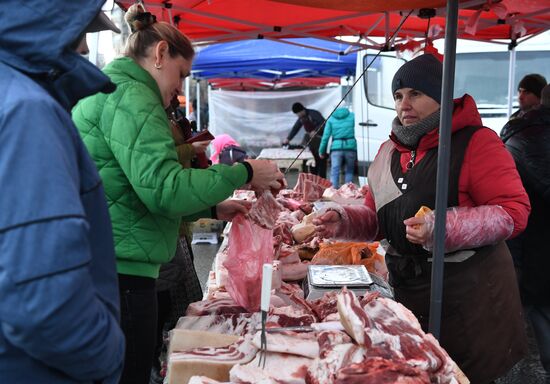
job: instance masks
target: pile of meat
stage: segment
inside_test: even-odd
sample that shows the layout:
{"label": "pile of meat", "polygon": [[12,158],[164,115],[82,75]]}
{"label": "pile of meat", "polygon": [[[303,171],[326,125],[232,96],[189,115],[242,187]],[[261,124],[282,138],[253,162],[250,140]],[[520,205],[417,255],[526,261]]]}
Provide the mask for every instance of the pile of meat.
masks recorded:
{"label": "pile of meat", "polygon": [[[455,374],[455,364],[432,336],[423,332],[417,320],[411,312],[393,300],[380,297],[374,292],[358,299],[351,291],[331,292],[313,302],[304,301],[302,291],[295,285],[283,283],[280,289],[274,290],[268,318],[267,351],[265,369],[258,365],[260,346],[259,334],[260,320],[259,313],[248,313],[222,298],[195,303],[190,306],[186,316],[181,318],[175,331],[182,329],[197,333],[202,340],[206,339],[205,332],[235,335],[226,346],[205,346],[184,350],[173,347],[169,356],[168,384],[185,383],[276,383],[280,384],[409,383],[464,383]],[[275,329],[302,325],[301,329]],[[187,341],[191,333],[186,333]]]}
{"label": "pile of meat", "polygon": [[[277,272],[274,286],[280,281],[300,281],[306,277],[308,264],[312,262],[316,264],[364,264],[370,272],[386,278],[387,274],[383,256],[376,252],[379,243],[342,243],[334,244],[329,240],[315,237],[315,226],[311,223],[315,216],[310,199],[319,199],[323,192],[330,184],[327,180],[311,174],[300,174],[295,190],[281,190],[276,197],[268,192],[255,199],[253,194],[238,190],[233,197],[254,201],[252,208],[246,216],[236,218],[231,226],[229,241],[223,243],[216,258],[215,271],[215,287],[209,287],[209,291],[228,290],[235,301],[251,311],[257,310],[259,302],[261,271],[261,265],[266,262],[278,261],[275,268]],[[347,184],[340,189],[352,189],[352,184]]]}
{"label": "pile of meat", "polygon": [[322,196],[323,200],[327,200],[336,202],[340,204],[347,205],[363,204],[364,199],[367,194],[368,190],[368,186],[359,187],[353,183],[350,182],[343,185],[338,189],[332,188],[327,188],[324,192]]}

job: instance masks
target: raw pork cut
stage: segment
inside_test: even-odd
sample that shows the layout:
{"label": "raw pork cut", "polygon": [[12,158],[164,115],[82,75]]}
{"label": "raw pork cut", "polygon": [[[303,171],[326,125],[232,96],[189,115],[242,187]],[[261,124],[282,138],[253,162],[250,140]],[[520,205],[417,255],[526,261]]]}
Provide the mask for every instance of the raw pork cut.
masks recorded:
{"label": "raw pork cut", "polygon": [[334,384],[361,384],[365,383],[380,384],[392,384],[396,383],[403,384],[430,384],[430,379],[428,374],[417,368],[411,366],[404,361],[383,359],[379,357],[369,358],[359,363],[352,364],[339,370],[336,375]]}
{"label": "raw pork cut", "polygon": [[223,265],[228,270],[228,277],[226,289],[237,304],[245,308],[250,312],[259,311],[262,275],[262,267],[264,263],[271,263],[273,256],[273,233],[271,229],[264,229],[254,224],[240,214],[233,219],[229,238],[229,245],[228,256]]}
{"label": "raw pork cut", "polygon": [[252,206],[246,216],[256,225],[266,229],[273,229],[280,212],[284,209],[275,199],[269,191],[262,193],[262,194]]}
{"label": "raw pork cut", "polygon": [[[309,358],[313,359],[319,356],[319,343],[318,345],[316,334],[312,332],[305,333],[289,332],[291,331],[283,333],[274,333],[268,332],[266,333],[267,345],[267,351],[273,352],[290,354]],[[255,346],[260,350],[260,338],[261,332],[257,332],[252,341]]]}
{"label": "raw pork cut", "polygon": [[215,314],[234,314],[243,313],[247,312],[246,309],[239,305],[231,298],[216,298],[218,299],[204,300],[200,301],[189,304],[189,305],[186,311],[186,316],[201,316]]}
{"label": "raw pork cut", "polygon": [[244,364],[251,361],[255,356],[258,350],[251,342],[249,335],[241,338],[236,342],[224,347],[217,347],[211,348],[207,347],[194,349],[183,352],[175,352],[170,354],[168,364],[168,379],[169,383],[187,383],[192,376],[206,376],[218,380],[223,380],[227,381],[229,378],[229,371],[235,364]]}
{"label": "raw pork cut", "polygon": [[230,372],[230,379],[232,383],[261,384],[305,384],[305,380],[307,369],[313,360],[308,358],[279,353],[267,352],[265,369],[260,368],[258,363],[259,353],[253,361],[245,365],[235,365]]}

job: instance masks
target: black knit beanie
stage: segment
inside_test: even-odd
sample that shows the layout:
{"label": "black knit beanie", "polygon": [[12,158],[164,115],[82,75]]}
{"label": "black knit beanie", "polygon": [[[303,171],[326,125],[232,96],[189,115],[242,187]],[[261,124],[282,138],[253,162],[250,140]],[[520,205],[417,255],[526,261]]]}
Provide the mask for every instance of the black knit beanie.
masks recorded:
{"label": "black knit beanie", "polygon": [[521,88],[527,91],[531,92],[540,98],[542,90],[545,86],[547,84],[546,79],[542,76],[538,74],[528,74],[519,82],[518,86],[518,90]]}
{"label": "black knit beanie", "polygon": [[441,104],[442,70],[442,63],[434,56],[430,54],[424,54],[407,62],[399,68],[394,77],[392,83],[392,93],[401,88],[411,88],[420,91],[430,97],[438,103]]}

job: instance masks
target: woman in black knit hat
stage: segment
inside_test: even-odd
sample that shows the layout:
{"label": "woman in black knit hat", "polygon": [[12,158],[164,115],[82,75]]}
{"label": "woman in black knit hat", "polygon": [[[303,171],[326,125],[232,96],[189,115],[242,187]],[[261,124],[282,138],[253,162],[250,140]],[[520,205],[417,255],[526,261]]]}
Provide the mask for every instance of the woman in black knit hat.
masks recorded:
{"label": "woman in black knit hat", "polygon": [[[518,291],[512,259],[504,241],[522,232],[526,226],[530,205],[513,160],[494,131],[482,126],[480,115],[471,96],[465,95],[453,101],[452,132],[448,206],[446,217],[445,268],[440,343],[473,383],[488,383],[505,374],[526,353],[526,340]],[[442,65],[434,56],[425,54],[406,63],[396,73],[392,85],[397,115],[393,122],[390,139],[383,143],[368,172],[369,191],[364,206],[330,207],[313,221],[320,236],[369,241],[385,238],[386,260],[396,300],[412,310],[427,332],[430,304],[431,264],[435,218],[433,210],[420,217],[414,217],[421,206],[435,207],[435,199],[442,79]],[[440,379],[437,372],[431,372],[432,383]]]}

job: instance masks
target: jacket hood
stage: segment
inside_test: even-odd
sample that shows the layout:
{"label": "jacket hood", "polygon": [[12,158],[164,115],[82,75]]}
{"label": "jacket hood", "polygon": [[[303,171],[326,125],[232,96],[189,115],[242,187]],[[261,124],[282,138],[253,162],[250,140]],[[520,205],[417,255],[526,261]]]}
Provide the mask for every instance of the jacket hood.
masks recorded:
{"label": "jacket hood", "polygon": [[66,108],[72,107],[79,99],[100,91],[113,91],[114,87],[106,76],[96,67],[74,50],[75,44],[83,35],[84,31],[100,10],[105,0],[76,1],[72,0],[58,0],[54,1],[28,0],[23,2],[16,0],[2,0],[0,6],[0,61],[32,78],[41,85]]}
{"label": "jacket hood", "polygon": [[333,113],[332,117],[333,117],[337,119],[344,119],[349,116],[350,112],[347,108],[339,108]]}
{"label": "jacket hood", "polygon": [[[452,133],[469,126],[483,126],[480,114],[473,98],[470,95],[466,94],[459,98],[453,100],[454,104],[451,129]],[[439,127],[434,129],[421,138],[417,150],[428,150],[438,146],[439,142]],[[410,151],[410,149],[400,144],[392,133],[390,137],[396,144],[396,147],[401,151]]]}

